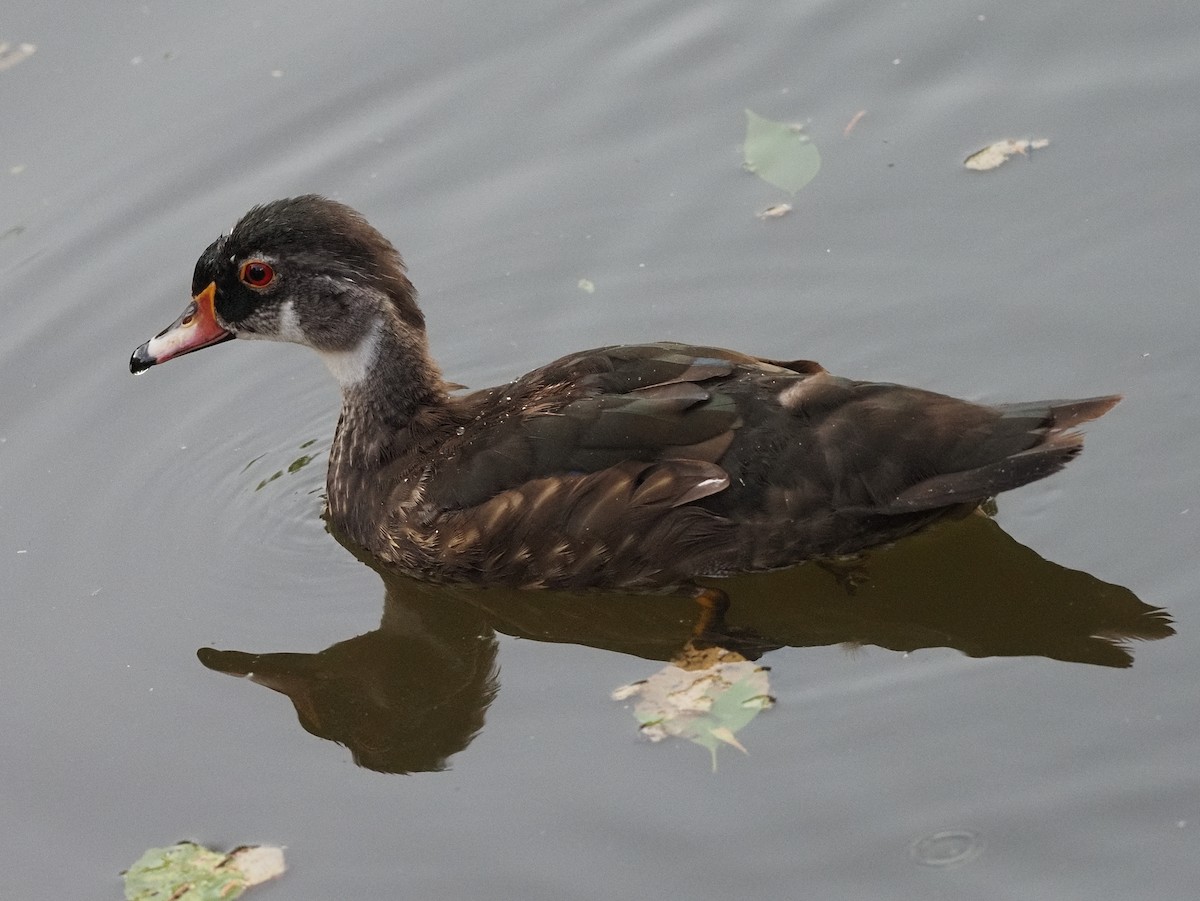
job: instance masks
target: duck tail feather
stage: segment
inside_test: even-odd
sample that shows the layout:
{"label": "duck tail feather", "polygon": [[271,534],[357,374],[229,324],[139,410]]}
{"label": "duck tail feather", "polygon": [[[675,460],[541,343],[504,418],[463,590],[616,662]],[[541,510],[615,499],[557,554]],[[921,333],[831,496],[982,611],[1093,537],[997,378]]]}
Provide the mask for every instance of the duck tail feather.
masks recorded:
{"label": "duck tail feather", "polygon": [[1082,450],[1083,436],[1077,432],[1055,431],[1048,435],[1043,443],[995,462],[965,471],[943,474],[926,479],[900,493],[878,513],[899,514],[969,503],[979,503],[1002,492],[1033,482],[1059,471]]}

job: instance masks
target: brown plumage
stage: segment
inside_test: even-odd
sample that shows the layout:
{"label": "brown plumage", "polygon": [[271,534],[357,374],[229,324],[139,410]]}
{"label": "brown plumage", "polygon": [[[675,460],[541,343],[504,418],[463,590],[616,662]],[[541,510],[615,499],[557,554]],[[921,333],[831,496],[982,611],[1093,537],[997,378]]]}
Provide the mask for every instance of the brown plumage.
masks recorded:
{"label": "brown plumage", "polygon": [[328,500],[332,526],[391,566],[422,578],[532,587],[661,589],[687,585],[695,577],[785,567],[809,558],[851,553],[895,539],[1061,469],[1083,446],[1075,427],[1108,411],[1119,397],[984,406],[913,388],[838,378],[811,361],[778,362],[717,348],[668,343],[600,348],[563,357],[508,384],[462,396],[454,395],[429,356],[423,318],[397,252],[361,216],[341,204],[310,195],[258,206],[206,250],[196,265],[192,303],[176,323],[134,351],[132,371],[235,337],[293,341],[316,349],[342,386],[343,406],[329,461]]}

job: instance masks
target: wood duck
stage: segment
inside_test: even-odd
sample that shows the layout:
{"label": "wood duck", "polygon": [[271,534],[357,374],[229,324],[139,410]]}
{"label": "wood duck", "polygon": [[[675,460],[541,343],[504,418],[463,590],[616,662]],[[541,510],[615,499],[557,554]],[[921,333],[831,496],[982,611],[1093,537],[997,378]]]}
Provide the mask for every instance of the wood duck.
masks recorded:
{"label": "wood duck", "polygon": [[422,312],[400,256],[389,242],[350,207],[310,194],[257,206],[203,252],[195,266],[191,302],[177,321],[132,353],[132,372],[234,338],[288,341],[314,348],[341,386],[342,408],[326,474],[330,526],[393,569],[428,580],[557,589],[687,590],[700,577],[787,567],[808,559],[845,555],[900,538],[945,517],[966,513],[994,495],[1061,470],[1083,447],[1076,425],[1107,413],[1119,396],[985,406],[910,387],[836,377],[811,360],[774,361],[720,348],[667,343],[606,347],[570,354],[502,386],[456,395],[430,356]]}

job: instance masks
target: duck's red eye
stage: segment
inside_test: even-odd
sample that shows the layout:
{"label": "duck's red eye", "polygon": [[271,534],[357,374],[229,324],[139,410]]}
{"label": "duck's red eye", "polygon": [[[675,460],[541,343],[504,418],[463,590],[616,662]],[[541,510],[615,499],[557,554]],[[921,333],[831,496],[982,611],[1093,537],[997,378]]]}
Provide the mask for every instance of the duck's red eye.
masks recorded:
{"label": "duck's red eye", "polygon": [[275,272],[271,266],[262,260],[249,260],[242,265],[239,276],[242,282],[253,288],[264,288],[272,282],[275,276]]}

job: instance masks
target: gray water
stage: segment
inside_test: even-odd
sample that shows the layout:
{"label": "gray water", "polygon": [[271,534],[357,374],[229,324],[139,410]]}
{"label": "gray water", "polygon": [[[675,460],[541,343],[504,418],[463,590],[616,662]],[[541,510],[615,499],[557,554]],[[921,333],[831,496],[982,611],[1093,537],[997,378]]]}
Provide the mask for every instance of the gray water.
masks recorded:
{"label": "gray water", "polygon": [[[36,44],[34,55],[0,72],[0,294],[5,326],[0,332],[0,768],[6,897],[119,898],[119,873],[149,847],[189,837],[222,848],[250,842],[287,845],[290,873],[253,897],[473,899],[782,898],[1165,899],[1195,894],[1200,814],[1196,769],[1200,512],[1197,448],[1200,11],[1192,4],[627,2],[26,5],[6,11],[0,41]],[[252,203],[313,190],[350,202],[399,245],[421,292],[435,354],[450,379],[477,387],[500,382],[575,348],[664,338],[730,346],[774,358],[813,357],[838,374],[903,382],[989,402],[1124,392],[1125,402],[1089,429],[1087,452],[1063,474],[1001,497],[997,519],[959,522],[873,556],[857,593],[818,568],[732,583],[731,622],[764,637],[775,705],[738,733],[749,754],[723,749],[714,775],[706,751],[684,741],[649,744],[613,688],[652,675],[688,638],[692,609],[674,598],[564,598],[432,589],[380,576],[328,536],[318,514],[338,392],[316,359],[295,347],[234,342],[131,379],[127,355],[183,309],[196,255]],[[740,169],[745,110],[803,124],[825,160],[818,178],[792,198]],[[989,174],[966,173],[961,160],[989,141],[1046,136],[1051,146]],[[370,755],[387,728],[405,729],[406,753]],[[786,199],[795,211],[768,222],[754,213]],[[1169,637],[1149,608],[1165,608],[1179,634]],[[243,667],[268,687],[214,672]],[[371,732],[376,706],[396,717]],[[461,709],[436,693],[457,684]]]}

